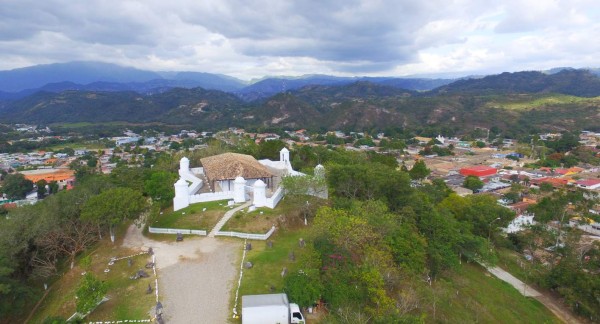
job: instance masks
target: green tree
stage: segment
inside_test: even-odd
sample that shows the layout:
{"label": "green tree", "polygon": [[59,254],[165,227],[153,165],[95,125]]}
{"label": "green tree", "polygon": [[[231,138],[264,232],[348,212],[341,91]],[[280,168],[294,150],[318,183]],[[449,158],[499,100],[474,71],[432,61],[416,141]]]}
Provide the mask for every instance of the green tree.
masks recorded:
{"label": "green tree", "polygon": [[11,199],[24,199],[27,193],[33,190],[33,183],[31,180],[27,180],[23,174],[16,173],[14,174],[8,174],[5,178],[3,182],[1,190]]}
{"label": "green tree", "polygon": [[338,138],[335,134],[329,133],[326,136],[326,143],[332,145],[343,145],[345,142],[343,138]]}
{"label": "green tree", "polygon": [[78,287],[76,291],[76,309],[78,313],[82,314],[86,314],[90,312],[95,309],[98,304],[103,298],[108,290],[108,284],[98,279],[90,273],[87,273],[83,278]]}
{"label": "green tree", "polygon": [[409,172],[411,179],[416,180],[420,180],[424,179],[429,175],[431,171],[428,169],[424,161],[422,160],[417,160]]}
{"label": "green tree", "polygon": [[87,161],[86,165],[91,168],[93,168],[97,167],[98,161],[98,159],[97,158],[92,156]]}
{"label": "green tree", "polygon": [[310,276],[303,272],[299,272],[288,275],[284,279],[284,290],[290,299],[297,303],[301,308],[309,307],[315,304],[321,297],[323,291],[323,287],[318,276]]}
{"label": "green tree", "polygon": [[396,158],[394,155],[377,153],[378,152],[369,151],[367,154],[369,161],[383,164],[395,169],[398,167],[398,163]]}
{"label": "green tree", "polygon": [[504,207],[497,204],[496,198],[490,195],[472,195],[465,197],[461,197],[455,194],[451,194],[438,205],[439,209],[449,211],[454,217],[454,218],[468,226],[470,232],[478,236],[485,238],[497,228],[506,226],[510,220],[514,219],[514,212]]}
{"label": "green tree", "polygon": [[285,176],[282,180],[282,184],[285,189],[287,195],[305,195],[309,194],[324,195],[327,191],[327,186],[324,177],[307,175],[305,176]]}
{"label": "green tree", "polygon": [[166,207],[170,205],[174,196],[174,189],[173,185],[177,178],[176,175],[170,172],[162,171],[153,171],[150,176],[144,183],[144,192],[163,207]]}
{"label": "green tree", "polygon": [[415,274],[423,273],[426,266],[427,256],[427,240],[421,235],[420,235],[415,227],[409,223],[404,223],[387,238],[395,263],[408,272]]}
{"label": "green tree", "polygon": [[[129,188],[140,191],[144,191],[145,187],[145,181],[148,177],[148,170],[140,167],[130,167],[126,165],[122,165],[124,166],[119,166],[112,170],[110,177],[111,180],[116,186]],[[173,188],[173,183],[170,183],[171,189]]]}
{"label": "green tree", "polygon": [[465,179],[463,183],[463,187],[475,191],[482,188],[484,185],[483,181],[481,181],[478,177],[470,175],[465,178]]}
{"label": "green tree", "polygon": [[548,182],[542,182],[539,187],[540,187],[540,190],[544,192],[550,192],[554,190],[554,188],[552,184]]}
{"label": "green tree", "polygon": [[279,154],[281,150],[285,147],[285,143],[280,140],[269,140],[267,141],[263,141],[259,143],[258,148],[258,157],[256,158],[263,159],[279,160]]}
{"label": "green tree", "polygon": [[47,193],[46,189],[47,181],[43,179],[41,179],[36,183],[37,189],[38,198],[43,198],[46,193]]}
{"label": "green tree", "polygon": [[98,195],[92,197],[85,203],[80,217],[84,220],[89,220],[101,225],[108,226],[111,234],[111,239],[114,243],[114,234],[113,230],[114,226],[125,220],[134,220],[147,207],[147,203],[141,192],[127,188],[115,188],[104,191]]}
{"label": "green tree", "polygon": [[49,192],[50,194],[54,194],[58,192],[59,188],[59,186],[57,182],[56,181],[52,181],[48,184],[49,188]]}
{"label": "green tree", "polygon": [[505,199],[511,202],[511,203],[515,203],[519,201],[520,197],[519,193],[514,191],[510,191],[503,196],[504,198]]}
{"label": "green tree", "polygon": [[170,147],[169,145],[169,149],[174,150],[176,151],[181,149],[181,144],[177,142],[171,142]]}

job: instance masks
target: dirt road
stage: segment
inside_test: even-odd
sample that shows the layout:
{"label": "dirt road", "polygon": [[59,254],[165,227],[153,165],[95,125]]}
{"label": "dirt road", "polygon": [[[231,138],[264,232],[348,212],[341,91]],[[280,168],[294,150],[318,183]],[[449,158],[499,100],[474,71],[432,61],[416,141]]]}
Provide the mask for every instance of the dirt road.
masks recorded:
{"label": "dirt road", "polygon": [[164,309],[164,318],[167,323],[226,323],[231,313],[229,309],[229,296],[237,274],[237,264],[240,253],[243,248],[242,242],[238,242],[207,237],[186,237],[183,242],[176,242],[173,235],[173,242],[160,242],[144,237],[139,229],[132,225],[128,230],[123,245],[132,248],[146,249],[152,247],[156,256],[156,262],[159,280],[159,292]]}

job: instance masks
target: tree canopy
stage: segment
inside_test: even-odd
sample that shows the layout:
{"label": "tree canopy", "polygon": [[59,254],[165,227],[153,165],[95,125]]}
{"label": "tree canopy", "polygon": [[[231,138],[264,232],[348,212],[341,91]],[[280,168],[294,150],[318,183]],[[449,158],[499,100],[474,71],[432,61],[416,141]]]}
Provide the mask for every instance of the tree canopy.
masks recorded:
{"label": "tree canopy", "polygon": [[422,160],[417,160],[409,172],[411,179],[416,180],[421,180],[426,178],[430,173],[431,172],[427,167],[424,161]]}
{"label": "tree canopy", "polygon": [[33,183],[31,180],[27,180],[24,175],[19,173],[6,175],[3,181],[2,186],[0,190],[6,194],[9,199],[24,199],[29,192],[33,190]]}
{"label": "tree canopy", "polygon": [[90,198],[83,207],[81,214],[81,219],[92,221],[100,225],[108,226],[111,230],[114,226],[127,219],[132,220],[137,218],[141,212],[145,210],[147,206],[146,198],[144,198],[141,192],[128,188],[113,188],[102,192],[99,194]]}
{"label": "tree canopy", "polygon": [[483,181],[480,180],[479,177],[470,175],[465,178],[465,179],[463,183],[463,187],[475,191],[482,188],[484,185]]}

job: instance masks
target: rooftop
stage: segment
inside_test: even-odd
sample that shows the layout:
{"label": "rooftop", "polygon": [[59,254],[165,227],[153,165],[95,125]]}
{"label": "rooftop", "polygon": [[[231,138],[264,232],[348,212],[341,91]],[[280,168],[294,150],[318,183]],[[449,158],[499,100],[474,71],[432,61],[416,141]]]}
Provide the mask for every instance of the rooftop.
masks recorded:
{"label": "rooftop", "polygon": [[225,153],[223,154],[217,155],[201,159],[202,166],[207,177],[210,181],[229,180],[234,179],[240,176],[246,179],[269,178],[273,176],[264,165],[260,164],[255,158],[249,155],[234,153]]}

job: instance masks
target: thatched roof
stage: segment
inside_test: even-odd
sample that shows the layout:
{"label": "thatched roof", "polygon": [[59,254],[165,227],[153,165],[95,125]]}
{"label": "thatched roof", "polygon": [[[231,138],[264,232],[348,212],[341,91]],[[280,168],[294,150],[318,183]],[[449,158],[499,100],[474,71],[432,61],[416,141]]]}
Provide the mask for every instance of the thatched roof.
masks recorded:
{"label": "thatched roof", "polygon": [[200,160],[204,169],[204,172],[209,181],[215,181],[233,179],[240,176],[246,179],[268,178],[273,176],[273,174],[267,170],[267,168],[261,164],[253,157],[249,155],[234,153],[226,153],[205,158]]}

